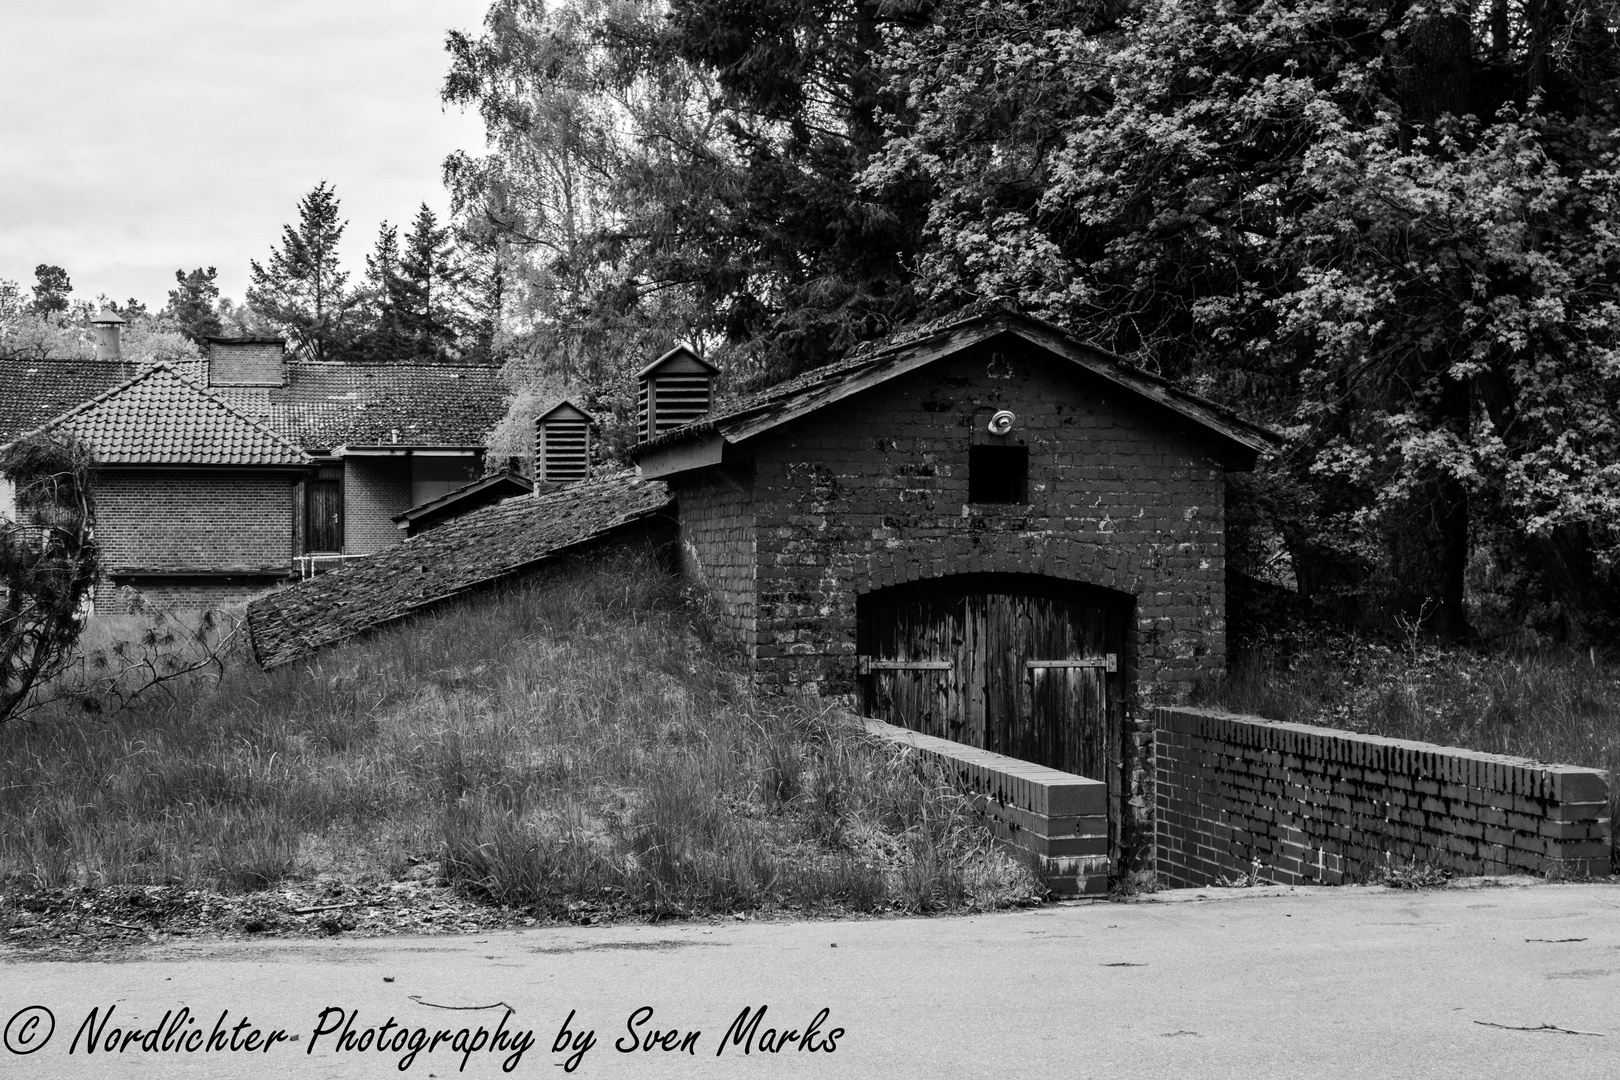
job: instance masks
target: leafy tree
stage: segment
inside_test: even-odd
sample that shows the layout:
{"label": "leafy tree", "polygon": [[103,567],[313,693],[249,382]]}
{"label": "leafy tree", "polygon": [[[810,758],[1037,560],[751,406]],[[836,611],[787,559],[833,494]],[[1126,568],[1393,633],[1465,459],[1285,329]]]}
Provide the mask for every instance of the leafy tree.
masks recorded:
{"label": "leafy tree", "polygon": [[39,264],[35,269],[36,283],[33,288],[34,297],[33,310],[40,314],[63,313],[67,311],[72,287],[68,274],[62,267],[48,264]]}
{"label": "leafy tree", "polygon": [[94,340],[90,320],[105,306],[111,306],[127,319],[122,334],[122,361],[132,372],[151,364],[200,358],[199,349],[166,314],[153,315],[136,299],[121,306],[102,297],[95,303],[73,301],[65,312],[39,313],[31,304],[21,302],[21,291],[15,283],[0,280],[0,355],[39,358],[50,357],[89,360],[94,358]]}
{"label": "leafy tree", "polygon": [[224,325],[216,308],[219,297],[216,268],[211,266],[206,269],[198,268],[188,273],[177,269],[174,276],[178,287],[168,292],[168,301],[163,314],[173,321],[190,340],[200,347],[210,336],[221,336]]}
{"label": "leafy tree", "polygon": [[1613,596],[1620,480],[1605,463],[1620,456],[1611,416],[1617,401],[1616,328],[1620,258],[1609,232],[1619,206],[1612,46],[1588,19],[1546,4],[1499,10],[1472,27],[1465,9],[1430,5],[1359,6],[1346,0],[1249,0],[1238,5],[1150,0],[1130,9],[966,0],[901,46],[894,77],[908,89],[913,126],[866,175],[873,191],[922,180],[934,186],[922,267],[930,302],[943,307],[975,295],[1011,295],[1192,386],[1262,410],[1288,430],[1292,445],[1263,488],[1306,590],[1381,600],[1381,616],[1426,614],[1449,637],[1468,633],[1464,580],[1478,554],[1523,568],[1570,544],[1544,579],[1568,632],[1591,632],[1596,598]]}
{"label": "leafy tree", "polygon": [[549,9],[531,0],[496,0],[481,36],[451,35],[453,65],[444,93],[446,102],[480,109],[494,150],[485,158],[453,157],[445,169],[460,212],[482,221],[531,258],[519,271],[519,310],[535,313],[533,341],[562,372],[602,378],[603,357],[640,355],[641,335],[724,336],[769,370],[782,375],[890,327],[916,311],[907,258],[915,249],[924,204],[912,197],[874,201],[855,189],[855,179],[884,142],[883,113],[897,103],[883,76],[885,35],[916,20],[928,4],[854,0],[740,5],[724,2],[614,3],[586,0]]}
{"label": "leafy tree", "polygon": [[88,449],[71,440],[35,435],[0,448],[0,477],[14,486],[17,521],[0,518],[0,724],[27,710],[35,692],[66,668],[83,627],[83,615],[99,573],[99,552],[93,536],[95,515],[91,486],[92,461]]}
{"label": "leafy tree", "polygon": [[267,264],[251,263],[251,286],[246,297],[249,306],[287,337],[302,354],[316,360],[340,358],[351,344],[356,331],[354,310],[358,299],[347,287],[347,273],[340,268],[337,249],[347,222],[339,220],[339,202],[334,190],[324,180],[299,202],[299,224],[284,226],[280,248],[273,249]]}

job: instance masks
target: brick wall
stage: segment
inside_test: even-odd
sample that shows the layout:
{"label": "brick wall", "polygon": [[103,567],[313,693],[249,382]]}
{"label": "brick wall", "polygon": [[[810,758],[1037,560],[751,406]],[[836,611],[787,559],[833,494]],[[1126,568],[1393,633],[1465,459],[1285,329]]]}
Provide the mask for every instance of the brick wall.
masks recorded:
{"label": "brick wall", "polygon": [[179,579],[134,579],[123,581],[116,579],[99,582],[94,597],[94,613],[99,616],[114,616],[130,614],[132,594],[138,592],[146,602],[175,611],[219,610],[240,606],[278,586],[276,580],[258,578],[241,580]]}
{"label": "brick wall", "polygon": [[285,350],[282,342],[274,340],[249,340],[237,342],[209,342],[209,385],[224,387],[247,386],[285,386]]}
{"label": "brick wall", "polygon": [[290,474],[239,471],[108,469],[101,470],[96,485],[97,537],[102,546],[104,564],[111,571],[132,568],[179,570],[276,569],[291,571],[295,478]]}
{"label": "brick wall", "polygon": [[411,508],[411,469],[407,457],[389,458],[348,457],[344,459],[343,491],[344,511],[344,554],[366,554],[399,543],[404,537],[391,518]]}
{"label": "brick wall", "polygon": [[708,588],[719,604],[721,621],[746,648],[754,646],[756,549],[751,476],[742,471],[728,468],[676,479],[675,488],[680,526],[680,563],[683,576]]}
{"label": "brick wall", "polygon": [[1280,883],[1341,883],[1387,861],[1425,860],[1467,874],[1519,872],[1609,873],[1610,865],[1608,775],[1600,770],[1542,764],[1523,759],[1202,710],[1160,707],[1154,711],[1157,870],[1163,879],[1177,886],[1201,886],[1250,872],[1258,858],[1262,878]]}
{"label": "brick wall", "polygon": [[1105,783],[912,731],[869,718],[863,722],[868,732],[914,755],[947,784],[967,794],[988,830],[999,841],[1028,855],[1054,893],[1061,896],[1100,895],[1107,892],[1109,866]]}
{"label": "brick wall", "polygon": [[[855,595],[919,579],[978,572],[1032,573],[1099,585],[1135,598],[1134,642],[1129,643],[1138,692],[1147,700],[1180,701],[1196,682],[1224,669],[1224,474],[1210,447],[1190,425],[1052,357],[979,347],[894,380],[761,438],[755,458],[754,520],[757,539],[756,670],[762,682],[844,695],[855,688]],[[1013,436],[1029,445],[1029,505],[968,504],[967,450],[992,410],[1004,407],[1018,414]]]}

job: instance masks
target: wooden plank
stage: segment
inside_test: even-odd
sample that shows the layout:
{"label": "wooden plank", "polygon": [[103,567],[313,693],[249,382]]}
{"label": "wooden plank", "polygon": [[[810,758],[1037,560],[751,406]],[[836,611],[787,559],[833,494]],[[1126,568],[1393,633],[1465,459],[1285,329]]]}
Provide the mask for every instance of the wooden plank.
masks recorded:
{"label": "wooden plank", "polygon": [[1117,654],[1109,653],[1104,656],[1087,658],[1056,660],[1026,660],[1026,667],[1030,669],[1069,668],[1099,668],[1110,672],[1117,671]]}

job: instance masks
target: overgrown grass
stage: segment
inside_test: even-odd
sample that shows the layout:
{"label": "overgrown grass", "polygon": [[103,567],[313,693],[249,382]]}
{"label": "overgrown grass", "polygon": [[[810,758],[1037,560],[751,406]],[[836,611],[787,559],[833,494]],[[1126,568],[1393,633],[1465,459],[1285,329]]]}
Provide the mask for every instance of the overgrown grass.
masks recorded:
{"label": "overgrown grass", "polygon": [[1201,703],[1270,718],[1525,757],[1545,762],[1597,767],[1610,770],[1611,820],[1620,820],[1620,793],[1614,781],[1620,778],[1620,667],[1592,651],[1501,653],[1441,648],[1415,640],[1394,644],[1323,633],[1304,643],[1289,641],[1286,648],[1263,642],[1247,651],[1225,680],[1202,688]]}
{"label": "overgrown grass", "polygon": [[387,880],[427,857],[460,889],[493,902],[560,916],[584,904],[655,913],[728,911],[765,907],[936,910],[1023,901],[1039,889],[1023,864],[989,846],[961,796],[922,777],[891,749],[800,701],[755,697],[703,609],[644,554],[565,571],[544,582],[471,601],[267,676],[239,657],[218,681],[196,680],[121,713],[99,717],[58,705],[0,730],[0,880],[42,885],[175,883],[246,891],[324,872]]}

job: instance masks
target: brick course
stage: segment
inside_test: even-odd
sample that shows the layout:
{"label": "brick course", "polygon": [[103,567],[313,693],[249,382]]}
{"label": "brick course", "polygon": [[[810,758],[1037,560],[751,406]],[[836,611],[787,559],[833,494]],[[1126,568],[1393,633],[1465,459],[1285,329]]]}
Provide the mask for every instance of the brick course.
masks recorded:
{"label": "brick course", "polygon": [[1155,828],[1157,871],[1170,885],[1199,886],[1250,873],[1258,859],[1263,877],[1282,884],[1338,884],[1387,861],[1424,860],[1467,874],[1553,871],[1578,875],[1610,872],[1609,776],[1601,770],[1544,764],[1524,759],[1196,709],[1159,708],[1154,711]]}

